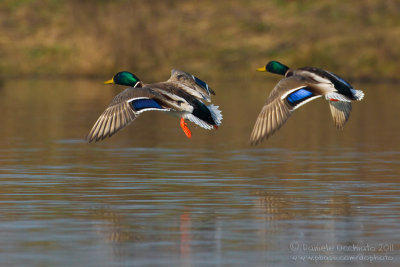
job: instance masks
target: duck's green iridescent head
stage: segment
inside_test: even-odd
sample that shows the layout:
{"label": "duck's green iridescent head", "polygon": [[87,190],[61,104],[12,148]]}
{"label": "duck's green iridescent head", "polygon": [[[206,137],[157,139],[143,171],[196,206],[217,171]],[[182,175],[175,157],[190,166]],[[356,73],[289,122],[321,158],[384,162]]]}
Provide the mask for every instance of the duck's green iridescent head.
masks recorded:
{"label": "duck's green iridescent head", "polygon": [[286,73],[289,69],[287,66],[277,61],[271,61],[265,66],[257,69],[257,71],[266,71],[277,74],[281,75],[285,75]]}
{"label": "duck's green iridescent head", "polygon": [[131,73],[126,71],[121,71],[123,72],[118,72],[113,78],[104,82],[104,84],[115,84],[128,86],[132,87],[136,87],[140,85],[140,80],[138,77]]}

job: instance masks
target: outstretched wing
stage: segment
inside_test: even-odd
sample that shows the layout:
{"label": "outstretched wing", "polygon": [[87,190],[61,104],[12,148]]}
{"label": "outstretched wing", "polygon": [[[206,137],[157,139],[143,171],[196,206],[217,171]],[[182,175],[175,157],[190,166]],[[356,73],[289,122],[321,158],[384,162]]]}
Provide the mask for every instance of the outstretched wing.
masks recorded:
{"label": "outstretched wing", "polygon": [[250,139],[250,144],[254,145],[262,141],[264,138],[268,138],[270,136],[282,126],[291,115],[291,111],[289,107],[280,99],[278,98],[268,104],[264,105],[261,111],[258,116],[252,131]]}
{"label": "outstretched wing", "polygon": [[215,92],[208,86],[208,84],[191,74],[180,70],[173,69],[172,71],[171,69],[171,76],[168,81],[169,82],[175,82],[180,84],[183,85],[181,89],[185,91],[191,95],[194,96],[199,99],[203,99],[209,102],[211,101],[211,94],[215,96]]}
{"label": "outstretched wing", "polygon": [[167,111],[169,109],[162,106],[157,98],[157,94],[148,88],[144,87],[145,88],[129,88],[120,93],[114,98],[109,106],[100,116],[94,125],[86,138],[88,142],[96,142],[111,136],[134,121],[139,114],[145,111],[154,110]]}
{"label": "outstretched wing", "polygon": [[295,109],[316,98],[322,95],[316,94],[314,89],[305,84],[301,78],[297,76],[290,76],[290,77],[282,79],[274,88],[271,93],[257,118],[250,137],[250,143],[254,145],[262,141],[263,139],[267,138],[277,131],[287,120]]}

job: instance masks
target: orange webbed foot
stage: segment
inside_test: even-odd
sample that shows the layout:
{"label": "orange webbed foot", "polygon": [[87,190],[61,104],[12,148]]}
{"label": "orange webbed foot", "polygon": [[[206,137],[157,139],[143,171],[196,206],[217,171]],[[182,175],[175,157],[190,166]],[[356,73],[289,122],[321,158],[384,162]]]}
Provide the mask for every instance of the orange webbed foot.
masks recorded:
{"label": "orange webbed foot", "polygon": [[191,132],[187,126],[187,124],[184,120],[184,118],[181,118],[180,123],[180,125],[183,131],[188,138],[191,138],[192,136]]}

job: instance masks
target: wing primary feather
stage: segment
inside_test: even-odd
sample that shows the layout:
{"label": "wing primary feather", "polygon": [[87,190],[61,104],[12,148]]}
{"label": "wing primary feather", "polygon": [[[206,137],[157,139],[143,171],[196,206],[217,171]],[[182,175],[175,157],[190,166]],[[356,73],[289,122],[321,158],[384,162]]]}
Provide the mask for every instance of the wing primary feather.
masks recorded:
{"label": "wing primary feather", "polygon": [[272,112],[271,117],[272,117],[271,120],[272,128],[271,135],[274,131],[275,132],[277,125],[278,125],[277,122],[276,118],[278,110],[277,111],[277,106],[275,105]]}
{"label": "wing primary feather", "polygon": [[121,106],[118,106],[116,112],[116,129],[118,130],[122,128],[121,113]]}
{"label": "wing primary feather", "polygon": [[97,120],[99,120],[99,124],[98,122],[95,132],[94,131],[93,136],[96,143],[98,140],[98,138],[100,134],[100,132],[102,128],[103,122],[104,124],[103,116],[102,116]]}
{"label": "wing primary feather", "polygon": [[259,133],[257,137],[257,139],[261,141],[266,133],[266,131],[268,120],[266,110],[266,108],[264,107],[261,114],[260,113],[260,118]]}
{"label": "wing primary feather", "polygon": [[265,116],[264,107],[259,116],[258,129],[257,129],[256,142],[261,139],[264,134],[265,134],[266,122],[267,121]]}
{"label": "wing primary feather", "polygon": [[101,140],[105,138],[107,125],[108,123],[108,117],[109,117],[108,115],[110,111],[111,110],[107,109],[104,114],[102,118],[102,121],[103,119],[102,125],[98,134],[99,140]]}
{"label": "wing primary feather", "polygon": [[116,129],[115,126],[116,114],[115,109],[112,113],[112,117],[110,119],[111,123],[110,121],[110,129],[108,137],[111,137],[116,130],[114,129]]}
{"label": "wing primary feather", "polygon": [[90,142],[94,141],[93,140],[94,135],[97,128],[97,126],[99,123],[99,119],[98,119],[92,128],[87,137],[87,140]]}
{"label": "wing primary feather", "polygon": [[104,129],[103,136],[105,137],[109,136],[109,135],[111,131],[110,131],[112,119],[112,110],[110,110],[107,115],[107,120],[105,124]]}
{"label": "wing primary feather", "polygon": [[271,108],[268,114],[268,125],[267,136],[265,137],[269,137],[270,136],[272,131],[273,131],[272,122],[273,112],[272,114],[273,109]]}

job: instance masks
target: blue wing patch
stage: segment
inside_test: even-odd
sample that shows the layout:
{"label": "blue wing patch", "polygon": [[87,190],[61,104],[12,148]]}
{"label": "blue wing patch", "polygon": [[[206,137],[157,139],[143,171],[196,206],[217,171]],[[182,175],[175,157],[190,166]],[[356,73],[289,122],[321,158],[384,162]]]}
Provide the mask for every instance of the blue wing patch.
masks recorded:
{"label": "blue wing patch", "polygon": [[302,88],[298,90],[289,94],[286,99],[292,106],[295,106],[305,100],[313,96],[314,96],[314,94],[306,89]]}
{"label": "blue wing patch", "polygon": [[208,93],[211,93],[209,88],[208,84],[203,81],[202,80],[198,78],[193,75],[192,76],[194,79],[196,83],[197,84],[207,90]]}
{"label": "blue wing patch", "polygon": [[135,99],[130,102],[130,103],[132,107],[135,111],[138,111],[146,109],[163,109],[155,100],[146,98],[141,98],[139,99]]}
{"label": "blue wing patch", "polygon": [[208,84],[198,78],[194,76],[193,76],[195,80],[196,83],[200,86],[206,89],[208,89]]}

